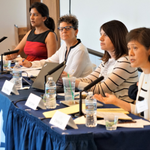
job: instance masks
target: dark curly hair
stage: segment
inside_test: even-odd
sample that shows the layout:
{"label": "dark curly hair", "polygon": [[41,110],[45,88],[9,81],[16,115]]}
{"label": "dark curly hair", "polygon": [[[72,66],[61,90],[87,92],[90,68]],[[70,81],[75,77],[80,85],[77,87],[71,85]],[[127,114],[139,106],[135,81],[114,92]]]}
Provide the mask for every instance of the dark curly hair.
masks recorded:
{"label": "dark curly hair", "polygon": [[58,26],[59,26],[61,22],[65,22],[72,25],[76,31],[78,28],[78,18],[77,20],[76,16],[72,15],[65,15],[61,17],[60,17],[58,21]]}

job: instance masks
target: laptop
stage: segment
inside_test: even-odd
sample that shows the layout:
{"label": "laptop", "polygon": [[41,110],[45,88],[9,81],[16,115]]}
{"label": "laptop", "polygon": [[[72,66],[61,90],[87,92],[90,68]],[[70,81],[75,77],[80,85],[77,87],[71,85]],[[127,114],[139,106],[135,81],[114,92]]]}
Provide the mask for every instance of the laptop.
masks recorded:
{"label": "laptop", "polygon": [[55,82],[56,83],[63,71],[66,65],[65,64],[59,69],[50,75],[48,75],[47,74],[47,73],[59,65],[59,63],[46,62],[42,68],[38,75],[34,81],[32,85],[32,88],[35,88],[40,90],[44,90],[45,88],[45,77],[47,75],[47,79],[46,80],[47,82],[48,77],[53,77],[53,79]]}

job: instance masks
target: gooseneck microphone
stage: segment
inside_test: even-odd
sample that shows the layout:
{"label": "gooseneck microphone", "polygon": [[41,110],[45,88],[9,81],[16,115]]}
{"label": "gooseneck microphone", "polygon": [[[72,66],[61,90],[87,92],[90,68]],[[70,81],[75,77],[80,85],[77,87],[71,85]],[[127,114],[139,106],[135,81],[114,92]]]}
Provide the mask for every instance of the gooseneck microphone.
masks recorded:
{"label": "gooseneck microphone", "polygon": [[[1,72],[0,73],[3,74],[10,73],[10,71],[3,71],[3,55],[8,55],[19,52],[19,50],[12,50],[14,51],[5,52],[2,54],[1,55]],[[5,39],[4,36],[3,38]],[[6,38],[7,38],[7,37],[6,36]],[[1,39],[0,38],[0,40],[1,40]]]}
{"label": "gooseneck microphone", "polygon": [[105,78],[102,76],[98,78],[91,83],[85,87],[82,91],[86,91],[95,85],[99,82],[103,80]]}
{"label": "gooseneck microphone", "polygon": [[17,53],[20,51],[18,50],[12,50],[14,51],[4,52],[3,55],[8,55],[12,54]]}
{"label": "gooseneck microphone", "polygon": [[[66,61],[63,61],[63,62],[48,72],[45,76],[45,83],[43,84],[46,84],[46,79],[48,75],[50,75],[58,70],[66,64]],[[44,87],[45,87],[45,86],[44,85]]]}
{"label": "gooseneck microphone", "polygon": [[80,96],[79,109],[79,116],[82,116],[83,115],[82,110],[82,92],[85,91],[86,91],[95,85],[99,82],[103,80],[105,78],[102,76],[98,78],[91,83],[85,87],[84,88],[81,92],[80,90]]}
{"label": "gooseneck microphone", "polygon": [[63,61],[63,62],[48,72],[46,76],[49,75],[50,75],[62,67],[66,64],[66,61]]}
{"label": "gooseneck microphone", "polygon": [[0,42],[4,41],[7,37],[5,37],[5,36],[1,38],[0,41]]}

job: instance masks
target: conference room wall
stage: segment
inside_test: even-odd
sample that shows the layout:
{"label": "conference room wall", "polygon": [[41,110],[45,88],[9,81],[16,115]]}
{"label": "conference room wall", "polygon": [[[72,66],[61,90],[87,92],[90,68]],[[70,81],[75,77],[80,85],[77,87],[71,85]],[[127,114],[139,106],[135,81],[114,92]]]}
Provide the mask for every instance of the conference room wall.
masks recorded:
{"label": "conference room wall", "polygon": [[14,28],[14,24],[18,25],[18,27],[26,27],[27,23],[26,20],[26,0],[0,0],[0,21],[1,19],[0,28],[0,38],[4,37],[2,36],[7,36],[8,38],[4,40],[4,41],[0,43],[0,54],[1,54],[6,51],[8,51],[8,49],[12,50],[12,47],[15,46],[15,37]]}
{"label": "conference room wall", "polygon": [[[100,44],[99,40],[100,36],[99,31],[100,26],[104,23],[111,20],[119,20],[121,21],[127,26],[128,30],[139,27],[150,27],[150,1],[148,0],[104,0],[71,0],[71,13],[75,15],[78,18],[79,22],[79,29],[78,38],[82,39],[83,44],[89,48],[93,49],[97,51],[103,52],[100,48]],[[65,14],[69,14],[69,0],[60,0],[60,16],[64,15]],[[99,59],[97,58],[92,57],[92,62],[93,62],[98,65],[99,63]]]}

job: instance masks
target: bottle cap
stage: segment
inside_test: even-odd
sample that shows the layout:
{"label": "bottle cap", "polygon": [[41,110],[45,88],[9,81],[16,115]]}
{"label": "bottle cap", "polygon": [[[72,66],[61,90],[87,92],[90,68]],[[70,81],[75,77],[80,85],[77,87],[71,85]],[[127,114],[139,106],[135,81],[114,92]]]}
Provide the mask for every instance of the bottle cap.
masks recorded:
{"label": "bottle cap", "polygon": [[53,80],[53,77],[48,77],[48,80]]}
{"label": "bottle cap", "polygon": [[87,93],[89,94],[87,95],[93,96],[93,92],[91,91]]}

